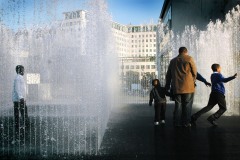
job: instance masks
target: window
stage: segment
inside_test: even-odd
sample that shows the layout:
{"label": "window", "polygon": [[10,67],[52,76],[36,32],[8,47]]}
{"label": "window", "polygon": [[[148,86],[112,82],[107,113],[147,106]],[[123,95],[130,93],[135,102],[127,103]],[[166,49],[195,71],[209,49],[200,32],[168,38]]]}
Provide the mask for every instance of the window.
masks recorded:
{"label": "window", "polygon": [[154,44],[154,47],[156,47],[156,44]]}
{"label": "window", "polygon": [[132,43],[134,43],[134,40],[132,40]]}
{"label": "window", "polygon": [[131,64],[130,69],[134,69],[134,65],[132,65]]}
{"label": "window", "polygon": [[150,49],[150,52],[152,52],[152,49]]}
{"label": "window", "polygon": [[156,42],[156,39],[154,39],[154,42]]}
{"label": "window", "polygon": [[134,38],[134,35],[132,35],[132,38]]}
{"label": "window", "polygon": [[146,65],[146,69],[150,69],[150,65]]}
{"label": "window", "polygon": [[165,17],[163,17],[163,21],[165,24],[170,25],[170,22],[172,18],[171,7],[172,6],[170,6]]}
{"label": "window", "polygon": [[139,69],[140,68],[139,65],[136,65],[136,69]]}
{"label": "window", "polygon": [[126,69],[129,69],[129,65],[126,65]]}
{"label": "window", "polygon": [[141,65],[141,69],[145,69],[145,66],[143,65]]}
{"label": "window", "polygon": [[155,65],[151,65],[151,69],[155,69]]}
{"label": "window", "polygon": [[148,37],[148,35],[145,36]]}
{"label": "window", "polygon": [[145,41],[148,42],[148,39]]}
{"label": "window", "polygon": [[150,39],[150,42],[152,42],[152,39]]}
{"label": "window", "polygon": [[144,40],[141,41],[144,42]]}
{"label": "window", "polygon": [[141,38],[141,35],[139,35],[139,38]]}
{"label": "window", "polygon": [[148,47],[148,44],[146,44],[146,47]]}
{"label": "window", "polygon": [[150,36],[151,37],[152,37],[151,33]]}
{"label": "window", "polygon": [[146,52],[148,52],[148,49],[146,49]]}

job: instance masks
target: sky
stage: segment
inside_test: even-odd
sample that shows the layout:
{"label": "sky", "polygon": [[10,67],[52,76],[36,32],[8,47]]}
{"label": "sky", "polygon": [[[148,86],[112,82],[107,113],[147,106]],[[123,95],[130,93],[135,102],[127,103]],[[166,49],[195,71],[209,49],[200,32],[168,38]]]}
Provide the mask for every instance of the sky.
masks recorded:
{"label": "sky", "polygon": [[113,20],[122,24],[130,24],[137,25],[141,24],[148,23],[152,20],[157,24],[164,0],[109,0],[107,1],[108,3],[109,11],[112,16]]}
{"label": "sky", "polygon": [[[47,23],[56,20],[60,20],[64,18],[62,13],[68,11],[72,11],[82,9],[86,10],[86,4],[91,0],[0,0],[0,21],[1,21],[8,26],[13,27],[20,27],[20,28],[28,26],[30,24]],[[108,6],[108,10],[111,16],[112,16],[112,20],[121,24],[130,24],[137,25],[144,24],[152,22],[157,23],[162,7],[164,0],[105,0]]]}

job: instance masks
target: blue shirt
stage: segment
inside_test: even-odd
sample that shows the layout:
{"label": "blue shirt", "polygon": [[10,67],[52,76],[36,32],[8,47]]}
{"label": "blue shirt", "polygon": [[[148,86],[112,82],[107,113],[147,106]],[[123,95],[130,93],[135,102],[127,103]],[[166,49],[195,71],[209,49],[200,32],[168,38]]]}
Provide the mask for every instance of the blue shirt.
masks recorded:
{"label": "blue shirt", "polygon": [[218,92],[222,94],[225,94],[225,88],[223,83],[225,83],[234,79],[235,77],[233,76],[226,78],[223,77],[221,73],[215,72],[211,75],[212,88],[212,92]]}

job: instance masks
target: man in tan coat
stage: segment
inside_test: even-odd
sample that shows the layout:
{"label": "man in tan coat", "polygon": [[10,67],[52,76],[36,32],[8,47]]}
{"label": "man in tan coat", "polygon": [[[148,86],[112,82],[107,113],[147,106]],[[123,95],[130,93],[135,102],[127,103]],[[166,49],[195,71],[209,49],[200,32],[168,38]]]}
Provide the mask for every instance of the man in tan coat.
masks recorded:
{"label": "man in tan coat", "polygon": [[175,107],[173,115],[174,126],[178,127],[179,126],[191,127],[190,121],[191,119],[191,113],[194,95],[195,89],[195,82],[197,74],[197,71],[195,63],[192,57],[188,55],[188,53],[187,48],[183,47],[179,47],[179,55],[171,60],[168,69],[166,77],[166,90],[170,90],[170,84],[172,89],[175,97]]}

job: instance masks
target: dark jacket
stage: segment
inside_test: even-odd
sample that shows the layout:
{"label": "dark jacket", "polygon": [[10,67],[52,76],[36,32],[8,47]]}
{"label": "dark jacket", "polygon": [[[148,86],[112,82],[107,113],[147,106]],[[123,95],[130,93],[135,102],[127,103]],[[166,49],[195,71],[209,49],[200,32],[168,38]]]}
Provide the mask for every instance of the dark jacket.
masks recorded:
{"label": "dark jacket", "polygon": [[[155,87],[151,90],[150,95],[149,105],[153,105],[152,104],[154,98],[154,102],[155,104],[158,103],[166,103],[166,90],[165,87],[164,87],[159,86]],[[156,88],[156,90],[157,90],[159,95],[163,101],[160,100],[160,102],[156,96],[156,94],[154,92],[154,88]],[[165,102],[163,102],[164,100]]]}

